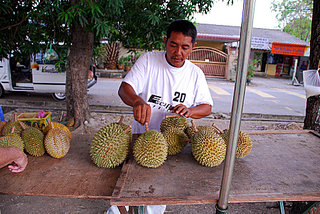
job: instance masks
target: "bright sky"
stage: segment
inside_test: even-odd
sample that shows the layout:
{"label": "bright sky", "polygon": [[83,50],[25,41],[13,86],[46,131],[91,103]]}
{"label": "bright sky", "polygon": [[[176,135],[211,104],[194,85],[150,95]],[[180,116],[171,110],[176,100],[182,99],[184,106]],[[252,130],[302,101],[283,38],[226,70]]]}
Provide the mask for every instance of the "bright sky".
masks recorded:
{"label": "bright sky", "polygon": [[[227,0],[223,2],[217,0],[210,12],[206,15],[198,14],[195,15],[195,21],[198,23],[202,23],[222,25],[240,26],[242,20],[243,0],[234,0],[234,5],[227,5]],[[276,19],[276,15],[273,11],[272,13],[270,8],[272,0],[256,0],[255,6],[255,10],[253,27],[260,28],[277,29],[278,23]]]}

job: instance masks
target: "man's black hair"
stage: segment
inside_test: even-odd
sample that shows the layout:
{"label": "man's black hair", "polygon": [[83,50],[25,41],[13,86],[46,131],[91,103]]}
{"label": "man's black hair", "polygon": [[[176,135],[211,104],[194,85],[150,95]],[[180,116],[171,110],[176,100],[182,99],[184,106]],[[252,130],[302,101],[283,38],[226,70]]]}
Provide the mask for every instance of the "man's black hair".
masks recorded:
{"label": "man's black hair", "polygon": [[184,34],[186,36],[191,36],[192,38],[192,44],[194,44],[197,36],[197,31],[195,26],[190,21],[184,20],[176,20],[170,24],[167,30],[167,39],[169,39],[172,31],[176,32],[180,32]]}

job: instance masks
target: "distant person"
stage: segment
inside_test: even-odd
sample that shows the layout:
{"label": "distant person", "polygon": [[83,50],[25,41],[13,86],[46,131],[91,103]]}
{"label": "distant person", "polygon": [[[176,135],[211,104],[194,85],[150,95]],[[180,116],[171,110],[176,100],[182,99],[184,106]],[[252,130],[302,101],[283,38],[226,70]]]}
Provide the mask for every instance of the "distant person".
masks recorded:
{"label": "distant person", "polygon": [[306,66],[305,61],[303,61],[300,67],[300,70],[304,71],[304,69],[305,71],[307,67]]}
{"label": "distant person", "polygon": [[9,170],[16,173],[24,171],[25,167],[26,168],[28,161],[26,154],[20,149],[17,147],[12,147],[14,146],[10,147],[0,147],[0,168],[4,167],[8,165]]}

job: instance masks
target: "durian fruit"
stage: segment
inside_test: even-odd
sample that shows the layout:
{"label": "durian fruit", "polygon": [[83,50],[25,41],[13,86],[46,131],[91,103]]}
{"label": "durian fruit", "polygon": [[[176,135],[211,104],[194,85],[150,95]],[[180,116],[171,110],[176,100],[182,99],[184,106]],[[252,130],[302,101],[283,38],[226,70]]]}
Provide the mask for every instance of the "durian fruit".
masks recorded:
{"label": "durian fruit", "polygon": [[148,130],[148,125],[146,125],[146,132],[139,136],[137,140],[135,142],[133,148],[133,155],[136,162],[142,166],[152,168],[156,168],[160,166],[164,163],[167,158],[168,152],[168,145],[162,133],[159,132],[155,130]]}
{"label": "durian fruit", "polygon": [[129,129],[127,128],[130,126],[128,125],[123,123],[124,116],[122,115],[120,118],[119,122],[116,124],[119,124],[122,128],[123,130],[127,130],[127,129],[129,130],[127,132],[126,132],[130,139],[130,143],[132,139],[132,132],[131,128]]}
{"label": "durian fruit", "polygon": [[71,138],[72,136],[70,131],[68,127],[58,122],[54,122],[52,121],[48,124],[50,125],[48,125],[44,128],[43,133],[46,135],[48,132],[52,127],[54,128],[58,128],[64,131],[68,136],[71,141]]}
{"label": "durian fruit", "polygon": [[160,131],[163,132],[168,128],[171,127],[175,127],[182,130],[183,132],[188,126],[188,122],[186,118],[179,115],[167,115],[165,119],[163,119],[160,125]]}
{"label": "durian fruit", "polygon": [[125,131],[118,123],[112,123],[102,128],[95,134],[91,143],[90,150],[90,155],[92,160],[98,167],[109,168],[113,168],[119,166],[126,158],[129,152],[130,142],[130,138],[127,132],[131,129],[130,125]]}
{"label": "durian fruit", "polygon": [[[186,133],[189,139],[191,139],[194,134],[196,133],[195,130],[194,126],[193,124],[185,129],[185,133]],[[211,126],[197,126],[196,129],[197,127],[198,131],[205,130],[210,131],[215,133],[219,133],[218,132],[215,127]],[[192,119],[191,122],[191,123],[195,123],[194,122]]]}
{"label": "durian fruit", "polygon": [[[247,134],[244,132],[240,131],[239,134],[237,145],[236,156],[236,158],[241,158],[246,156],[251,152],[253,144],[252,145],[252,141],[248,134]],[[227,129],[223,131],[221,135],[224,140],[225,144],[227,144],[229,139],[230,133],[231,132]]]}
{"label": "durian fruit", "polygon": [[196,128],[196,134],[193,136],[192,141],[192,153],[194,157],[201,165],[211,167],[217,166],[221,164],[225,158],[226,152],[226,145],[224,141],[220,135],[216,133],[206,130],[198,131]]}
{"label": "durian fruit", "polygon": [[175,127],[172,127],[168,128],[163,132],[162,133],[168,145],[168,154],[171,155],[175,155],[181,152],[184,147],[186,144],[187,135],[181,130]]}
{"label": "durian fruit", "polygon": [[30,155],[35,156],[40,156],[44,155],[45,151],[44,144],[44,135],[39,129],[32,127],[28,126],[28,127],[22,122],[20,122],[20,124],[23,129],[21,136],[23,140],[25,147],[25,149]]}
{"label": "durian fruit", "polygon": [[1,121],[0,124],[0,136],[1,134],[3,129],[7,122],[5,121]]}
{"label": "durian fruit", "polygon": [[23,152],[24,148],[24,144],[22,139],[19,135],[15,134],[14,135],[15,127],[13,127],[10,134],[5,135],[7,136],[0,137],[0,147],[7,147],[14,146],[20,148]]}
{"label": "durian fruit", "polygon": [[44,141],[44,145],[47,152],[51,157],[57,158],[61,158],[65,156],[68,152],[70,148],[70,139],[66,132],[62,130],[59,128],[54,128],[52,127],[48,132],[45,137]]}
{"label": "durian fruit", "polygon": [[22,128],[17,120],[17,113],[14,113],[14,121],[7,122],[5,126],[3,127],[2,131],[2,135],[4,136],[10,134],[11,134],[12,128],[15,127],[15,129],[14,134],[16,134],[20,136],[22,131]]}

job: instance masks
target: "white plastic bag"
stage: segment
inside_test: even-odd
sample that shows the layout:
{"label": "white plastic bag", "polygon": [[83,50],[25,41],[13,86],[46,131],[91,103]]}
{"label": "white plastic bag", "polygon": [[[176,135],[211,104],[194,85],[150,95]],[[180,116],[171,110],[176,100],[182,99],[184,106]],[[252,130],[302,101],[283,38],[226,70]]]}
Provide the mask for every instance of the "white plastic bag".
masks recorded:
{"label": "white plastic bag", "polygon": [[303,71],[303,80],[304,86],[306,93],[306,97],[308,98],[311,96],[315,96],[320,95],[320,81],[319,70],[307,70]]}

